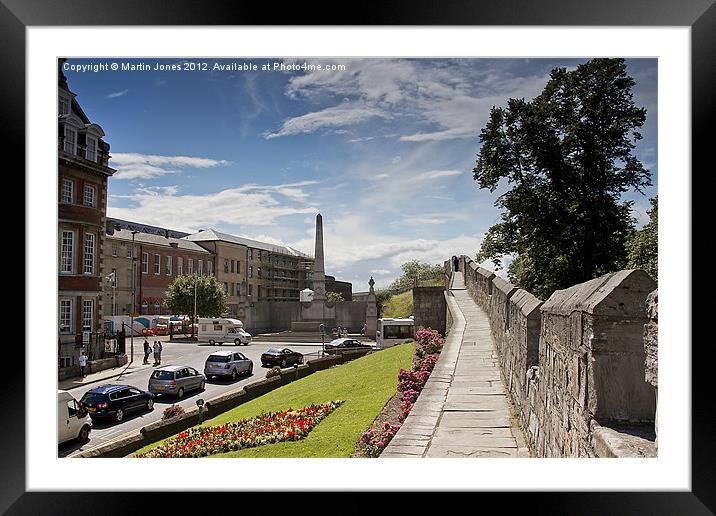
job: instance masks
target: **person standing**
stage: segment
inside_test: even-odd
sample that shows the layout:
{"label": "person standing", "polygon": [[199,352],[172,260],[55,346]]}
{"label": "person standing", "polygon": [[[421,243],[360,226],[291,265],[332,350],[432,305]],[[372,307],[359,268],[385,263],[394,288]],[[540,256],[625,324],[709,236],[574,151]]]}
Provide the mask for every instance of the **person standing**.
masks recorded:
{"label": "person standing", "polygon": [[154,364],[152,365],[156,366],[159,364],[160,354],[159,342],[158,341],[154,341],[153,346]]}
{"label": "person standing", "polygon": [[79,359],[79,364],[81,377],[84,378],[85,376],[86,361],[86,357],[83,350],[80,350]]}
{"label": "person standing", "polygon": [[151,352],[152,351],[147,339],[145,337],[143,345],[144,349],[144,357],[143,364],[148,364],[149,362],[148,363],[149,356]]}
{"label": "person standing", "polygon": [[161,363],[161,356],[163,348],[161,341],[158,340],[157,342],[158,346],[158,365],[162,364]]}

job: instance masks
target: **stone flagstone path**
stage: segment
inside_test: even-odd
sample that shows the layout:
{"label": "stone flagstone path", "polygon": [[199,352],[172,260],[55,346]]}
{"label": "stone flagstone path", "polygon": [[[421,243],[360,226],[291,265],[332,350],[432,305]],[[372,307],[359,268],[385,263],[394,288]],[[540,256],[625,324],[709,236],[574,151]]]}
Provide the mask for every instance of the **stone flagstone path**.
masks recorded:
{"label": "stone flagstone path", "polygon": [[455,457],[460,458],[501,457],[530,457],[518,422],[512,418],[511,404],[501,377],[497,352],[492,339],[487,315],[473,300],[465,288],[462,273],[455,272],[447,300],[454,320],[439,359],[429,379],[405,422],[381,455],[381,458]]}

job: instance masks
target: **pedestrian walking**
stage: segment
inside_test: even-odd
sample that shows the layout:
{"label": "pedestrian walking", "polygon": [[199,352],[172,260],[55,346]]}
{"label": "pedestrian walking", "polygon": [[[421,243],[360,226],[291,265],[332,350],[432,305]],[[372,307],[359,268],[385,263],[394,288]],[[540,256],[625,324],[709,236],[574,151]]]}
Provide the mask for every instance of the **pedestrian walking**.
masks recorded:
{"label": "pedestrian walking", "polygon": [[83,378],[85,377],[85,373],[86,363],[87,362],[86,357],[83,350],[80,350],[79,359],[79,364],[81,376]]}
{"label": "pedestrian walking", "polygon": [[367,323],[364,323],[363,327],[362,325],[361,334],[362,336],[366,336],[365,335],[367,331]]}
{"label": "pedestrian walking", "polygon": [[143,345],[144,349],[144,357],[143,364],[148,364],[149,362],[149,356],[152,351],[152,349],[146,338],[145,337]]}

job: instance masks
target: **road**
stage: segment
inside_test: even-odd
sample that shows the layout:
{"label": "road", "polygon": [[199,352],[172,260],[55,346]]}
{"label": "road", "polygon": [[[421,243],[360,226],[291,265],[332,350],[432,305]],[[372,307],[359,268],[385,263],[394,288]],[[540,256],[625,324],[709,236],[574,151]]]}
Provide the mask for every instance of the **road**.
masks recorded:
{"label": "road", "polygon": [[[254,362],[253,374],[249,377],[239,377],[236,381],[212,379],[207,381],[204,391],[187,392],[182,400],[171,397],[166,399],[156,398],[154,408],[151,412],[128,413],[121,423],[94,421],[89,441],[83,444],[72,441],[58,446],[58,457],[65,457],[76,452],[96,447],[126,433],[140,428],[161,419],[164,409],[173,404],[181,405],[185,410],[196,406],[196,400],[200,398],[205,401],[254,381],[264,378],[267,368],[261,367],[260,354],[271,347],[288,347],[307,355],[321,351],[321,344],[253,342],[247,346],[221,345],[210,346],[206,343],[167,342],[166,338],[161,338],[163,346],[162,365],[184,365],[193,367],[203,374],[206,357],[213,351],[224,349],[239,351]],[[67,390],[78,400],[89,390],[104,384],[127,384],[143,390],[147,390],[149,377],[154,369],[152,356],[150,356],[150,365],[141,365],[143,360],[142,339],[135,339],[134,367],[120,377]]]}

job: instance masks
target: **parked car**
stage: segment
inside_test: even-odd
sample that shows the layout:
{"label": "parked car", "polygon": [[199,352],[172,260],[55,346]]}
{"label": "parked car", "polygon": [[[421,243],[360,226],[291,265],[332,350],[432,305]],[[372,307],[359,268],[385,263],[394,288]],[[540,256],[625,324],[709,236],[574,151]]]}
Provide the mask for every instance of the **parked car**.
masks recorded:
{"label": "parked car", "polygon": [[122,421],[126,413],[141,410],[152,411],[154,403],[154,396],[150,393],[129,385],[107,384],[88,390],[80,399],[80,406],[87,410],[92,419],[113,419],[118,422]]}
{"label": "parked car", "polygon": [[59,444],[76,439],[81,442],[85,442],[89,439],[89,435],[92,427],[92,421],[88,413],[70,393],[58,390],[58,442]]}
{"label": "parked car", "polygon": [[182,398],[186,392],[197,389],[204,390],[206,377],[190,366],[163,366],[155,370],[150,377],[148,387],[149,392],[156,395],[170,394]]}
{"label": "parked car", "polygon": [[253,362],[241,353],[234,351],[217,351],[212,353],[207,357],[204,368],[204,373],[207,379],[211,379],[214,376],[230,376],[232,380],[236,380],[240,374],[252,375]]}
{"label": "parked car", "polygon": [[261,361],[263,366],[269,366],[278,365],[281,367],[286,367],[290,365],[303,363],[303,355],[288,348],[270,348],[261,355]]}
{"label": "parked car", "polygon": [[325,352],[328,354],[335,354],[335,353],[347,350],[372,349],[372,345],[365,344],[355,339],[349,338],[340,338],[332,341],[324,346]]}

